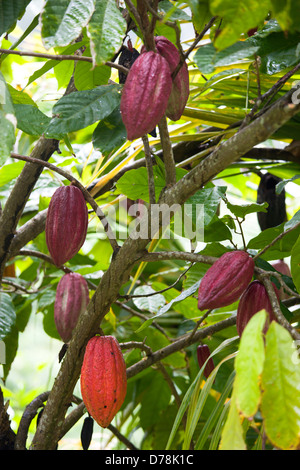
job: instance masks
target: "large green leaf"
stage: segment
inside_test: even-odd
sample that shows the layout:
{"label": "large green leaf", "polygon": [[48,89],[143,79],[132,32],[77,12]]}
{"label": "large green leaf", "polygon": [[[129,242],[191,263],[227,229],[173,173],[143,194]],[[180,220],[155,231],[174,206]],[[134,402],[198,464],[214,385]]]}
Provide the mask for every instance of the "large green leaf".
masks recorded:
{"label": "large green leaf", "polygon": [[9,156],[11,151],[12,151],[15,140],[16,116],[15,118],[13,103],[5,81],[3,76],[0,71],[0,166],[4,163]]}
{"label": "large green leaf", "polygon": [[116,107],[113,111],[109,116],[99,122],[93,133],[93,142],[94,148],[100,151],[105,155],[107,155],[115,149],[121,145],[126,142],[127,137],[127,133],[121,115],[119,107]]}
{"label": "large green leaf", "polygon": [[70,44],[74,40],[78,38],[82,30],[82,28],[86,26],[94,11],[94,0],[47,0],[41,15],[41,32],[44,45],[46,49],[57,46],[65,46]]}
{"label": "large green leaf", "polygon": [[23,14],[27,6],[31,0],[2,0],[0,3],[0,36],[4,33],[9,31],[9,30]]}
{"label": "large green leaf", "polygon": [[246,445],[244,440],[243,431],[241,420],[237,407],[236,403],[235,388],[231,398],[230,405],[228,415],[222,432],[219,450],[246,450]]}
{"label": "large green leaf", "polygon": [[235,363],[236,375],[235,383],[236,403],[239,411],[244,416],[248,418],[254,416],[258,408],[260,401],[260,378],[263,370],[264,358],[264,344],[262,332],[267,316],[266,310],[262,310],[254,315],[247,324],[243,332],[240,343],[239,350]]}
{"label": "large green leaf", "polygon": [[10,295],[5,293],[0,293],[0,349],[0,364],[3,363],[4,380],[7,376],[16,353],[18,344],[18,331],[16,327],[16,317],[15,308],[12,302]]}
{"label": "large green leaf", "polygon": [[281,449],[288,450],[299,449],[300,443],[300,393],[299,389],[300,377],[300,370],[299,359],[296,347],[290,335],[285,328],[275,322],[272,322],[266,334],[266,351],[264,368],[262,376],[262,394],[261,411],[263,418],[265,431],[272,444]]}
{"label": "large green leaf", "polygon": [[50,122],[50,118],[43,113],[35,106],[27,104],[15,104],[14,107],[17,120],[17,127],[27,134],[32,135],[38,136],[44,133]]}
{"label": "large green leaf", "polygon": [[87,33],[90,39],[90,44],[94,65],[101,65],[107,61],[112,59],[114,55],[120,48],[126,31],[126,22],[116,4],[115,0],[95,0],[95,10],[87,28]]}
{"label": "large green leaf", "polygon": [[210,0],[210,9],[212,14],[220,17],[223,19],[224,25],[215,42],[216,48],[220,50],[224,49],[236,42],[242,33],[246,33],[249,29],[257,27],[259,23],[265,19],[269,12],[270,8],[270,0],[241,0],[237,2],[233,2],[230,0]]}
{"label": "large green leaf", "polygon": [[107,85],[105,86],[100,86],[94,89],[72,93],[61,98],[53,107],[53,117],[45,132],[46,138],[61,138],[66,134],[84,128],[109,115],[119,104],[120,100],[119,87],[116,85]]}

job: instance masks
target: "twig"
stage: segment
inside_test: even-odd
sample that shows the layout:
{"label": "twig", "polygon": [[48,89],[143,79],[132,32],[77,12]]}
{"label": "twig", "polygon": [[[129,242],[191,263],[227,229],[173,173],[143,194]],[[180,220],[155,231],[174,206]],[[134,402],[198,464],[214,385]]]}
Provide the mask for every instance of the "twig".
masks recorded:
{"label": "twig", "polygon": [[293,338],[295,340],[300,341],[300,335],[295,328],[292,327],[292,326],[284,316],[281,311],[279,303],[272,283],[267,273],[262,273],[258,277],[263,283],[266,289],[271,305],[274,314],[279,323],[285,328],[287,329]]}
{"label": "twig", "polygon": [[145,134],[142,138],[144,146],[145,154],[145,159],[147,171],[148,179],[149,196],[149,200],[150,204],[155,204],[156,200],[155,191],[155,186],[153,169],[153,165],[152,160],[151,151],[148,138]]}
{"label": "twig", "polygon": [[[289,71],[276,82],[269,90],[259,97],[257,99],[253,107],[249,113],[245,117],[239,129],[240,130],[244,128],[251,120],[258,109],[263,102],[269,98],[273,98],[273,97],[286,82],[290,78],[300,69],[300,63],[298,63],[293,69]],[[256,114],[258,118],[265,109]],[[268,100],[264,108],[266,108],[269,102]]]}
{"label": "twig", "polygon": [[165,115],[158,124],[163,154],[163,160],[165,165],[165,169],[166,185],[168,187],[173,186],[176,182],[176,170],[174,158],[173,151],[169,135],[168,127]]}
{"label": "twig", "polygon": [[83,193],[86,200],[91,206],[101,222],[108,237],[110,243],[115,253],[119,250],[119,246],[116,240],[115,234],[113,232],[104,214],[101,209],[97,204],[94,199],[83,185],[71,175],[65,171],[48,162],[37,159],[32,157],[20,155],[15,153],[11,153],[11,157],[16,159],[38,164],[48,168],[56,172],[68,180],[73,184],[77,186]]}
{"label": "twig", "polygon": [[[20,56],[27,56],[54,60],[61,61],[65,60],[72,61],[83,61],[93,63],[93,58],[91,57],[72,55],[53,54],[43,53],[39,53],[28,51],[19,51],[7,49],[0,48],[0,54],[12,54]],[[127,74],[129,70],[125,67],[117,63],[112,62],[108,61],[104,64],[112,68],[115,68]]]}
{"label": "twig", "polygon": [[299,227],[300,226],[300,222],[294,226],[288,229],[280,234],[258,253],[253,257],[253,261],[254,260],[259,257],[263,254],[272,246],[279,240],[285,236],[286,234]]}

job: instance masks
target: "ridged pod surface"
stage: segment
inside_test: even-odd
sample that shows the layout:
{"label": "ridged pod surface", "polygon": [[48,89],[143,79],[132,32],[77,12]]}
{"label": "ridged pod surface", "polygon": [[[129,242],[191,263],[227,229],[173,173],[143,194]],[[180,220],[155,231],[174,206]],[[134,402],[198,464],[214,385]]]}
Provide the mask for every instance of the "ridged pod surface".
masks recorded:
{"label": "ridged pod surface", "polygon": [[227,252],[220,257],[207,271],[201,281],[198,292],[198,308],[201,310],[212,309],[227,306],[238,300],[250,282],[254,272],[254,262],[250,255],[244,251],[235,250],[237,251]]}
{"label": "ridged pod surface", "polygon": [[123,122],[126,128],[128,140],[132,141],[152,131],[164,115],[166,110],[172,86],[172,81],[170,69],[167,61],[159,54],[151,51],[142,54],[137,58],[131,67],[124,85],[121,98],[120,109]]}
{"label": "ridged pod surface", "polygon": [[58,188],[53,195],[50,202],[47,214],[45,230],[47,247],[55,265],[59,267],[76,255],[83,244],[85,242],[88,224],[88,211],[84,197],[80,189],[75,186],[72,185],[68,186],[63,186]]}
{"label": "ridged pod surface", "polygon": [[[272,310],[271,304],[265,287],[260,281],[256,280],[251,282],[241,297],[238,307],[237,314],[236,325],[238,334],[241,338],[242,333],[248,322],[253,315],[263,309],[267,311],[269,315],[269,319],[266,323],[264,329],[264,333],[267,331],[269,323],[272,321],[276,321],[276,318]],[[278,299],[279,299],[279,294],[278,290],[274,284],[273,285],[274,289]]]}
{"label": "ridged pod surface", "polygon": [[80,314],[85,311],[89,302],[89,291],[87,283],[83,276],[78,273],[66,273],[60,280],[57,287],[54,308],[54,318],[57,330],[60,336],[65,343],[69,342],[72,336],[72,333],[77,323]]}
{"label": "ridged pod surface", "polygon": [[[291,277],[291,272],[289,266],[282,260],[280,260],[272,264],[273,268],[274,268],[280,273],[287,276]],[[279,290],[279,295],[281,300],[284,300],[289,298],[291,296],[286,292],[285,292],[283,287],[282,286]]]}
{"label": "ridged pod surface", "polygon": [[[209,348],[207,344],[202,344],[197,347],[197,358],[200,369],[201,369],[205,362],[209,357],[211,353]],[[206,364],[205,368],[204,369],[203,374],[207,379],[212,371],[213,371],[214,367],[214,363],[212,358],[210,358]]]}
{"label": "ridged pod surface", "polygon": [[[189,77],[187,64],[184,62],[173,81],[172,88],[167,107],[166,114],[171,120],[176,121],[182,116],[185,107],[189,96]],[[166,59],[169,65],[172,74],[180,61],[180,55],[178,50],[173,43],[163,36],[156,36],[155,39],[156,47],[160,55]]]}
{"label": "ridged pod surface", "polygon": [[95,336],[88,341],[81,370],[81,375],[80,379],[82,399],[89,413],[101,427],[105,428],[110,424],[114,417],[121,407],[125,399],[127,388],[126,366],[118,341],[112,336]]}

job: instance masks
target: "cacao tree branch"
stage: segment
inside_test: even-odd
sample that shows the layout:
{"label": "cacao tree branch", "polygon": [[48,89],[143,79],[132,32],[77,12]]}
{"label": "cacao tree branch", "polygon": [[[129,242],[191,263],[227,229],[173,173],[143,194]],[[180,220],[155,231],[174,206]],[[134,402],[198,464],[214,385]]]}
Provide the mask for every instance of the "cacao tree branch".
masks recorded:
{"label": "cacao tree branch", "polygon": [[155,184],[154,179],[153,166],[151,152],[149,142],[147,135],[144,135],[142,138],[144,146],[145,154],[145,159],[147,171],[148,179],[149,195],[149,199],[150,205],[155,204],[156,200],[155,191]]}
{"label": "cacao tree branch", "polygon": [[[86,311],[80,316],[72,338],[54,383],[36,433],[33,439],[31,449],[54,449],[59,437],[61,428],[67,407],[80,374],[85,347],[89,339],[94,335],[110,307],[116,300],[121,287],[129,278],[133,266],[139,260],[150,240],[149,238],[141,239],[136,232],[136,238],[134,235],[126,240],[112,261],[108,269],[103,275]],[[277,130],[300,110],[300,104],[291,104],[291,93],[287,93],[283,98],[279,100],[262,116],[252,122],[246,127],[219,145],[207,158],[202,161],[173,186],[166,189],[161,198],[161,203],[171,205],[176,204],[182,204],[217,174],[256,145],[266,140]],[[129,373],[135,372],[151,365],[153,358],[163,359],[160,354],[153,353],[151,361],[149,357],[136,365],[131,367]],[[209,330],[212,334],[220,328],[234,324],[235,318],[233,317],[215,325]],[[195,332],[193,340],[201,338],[205,329]],[[148,213],[141,219],[140,224],[148,224]],[[169,347],[173,347],[173,342]]]}
{"label": "cacao tree branch", "polygon": [[[51,60],[64,61],[64,60],[71,61],[81,61],[86,62],[93,63],[93,59],[92,57],[72,55],[54,54],[43,53],[39,53],[28,51],[19,51],[7,49],[0,48],[0,54],[4,53],[5,54],[11,54],[21,56],[27,56],[32,57],[43,58]],[[128,69],[120,64],[108,61],[104,64],[112,68],[115,68],[127,74],[128,73]]]}

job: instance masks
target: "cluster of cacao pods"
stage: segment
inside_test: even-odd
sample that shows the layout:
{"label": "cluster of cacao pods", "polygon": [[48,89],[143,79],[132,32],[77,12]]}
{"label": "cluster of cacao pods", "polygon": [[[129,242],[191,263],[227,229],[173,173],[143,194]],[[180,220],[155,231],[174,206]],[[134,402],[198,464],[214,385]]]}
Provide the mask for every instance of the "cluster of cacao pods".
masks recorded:
{"label": "cluster of cacao pods", "polygon": [[180,55],[178,50],[174,44],[166,38],[158,35],[155,39],[155,45],[158,52],[151,51],[147,51],[143,48],[140,55],[136,58],[132,64],[124,85],[121,98],[120,109],[123,122],[126,128],[128,140],[134,140],[148,133],[151,133],[164,115],[173,120],[177,120],[181,117],[189,95],[189,79],[187,66],[184,61],[173,81],[172,75],[180,61]]}
{"label": "cluster of cacao pods", "polygon": [[126,367],[119,343],[114,336],[94,336],[88,341],[85,352],[80,377],[81,393],[83,401],[89,414],[101,427],[106,428],[111,422],[121,407],[124,402],[127,390],[127,384]]}
{"label": "cluster of cacao pods", "polygon": [[49,205],[47,214],[45,230],[47,247],[55,265],[59,267],[76,255],[83,244],[86,238],[88,223],[88,212],[85,200],[82,191],[74,185],[60,187],[54,192]]}
{"label": "cluster of cacao pods", "polygon": [[[236,325],[240,337],[247,323],[254,314],[263,309],[267,310],[268,318],[264,330],[266,332],[269,324],[272,320],[276,321],[266,289],[263,283],[257,280],[251,282],[254,272],[254,262],[250,255],[244,251],[236,250],[237,251],[227,252],[220,257],[206,272],[200,284],[198,292],[198,307],[200,310],[213,309],[227,306],[239,300]],[[272,266],[279,271],[290,276],[290,270],[286,263],[281,261]],[[287,295],[281,288],[279,291],[273,282],[273,287],[278,300],[282,300]]]}

